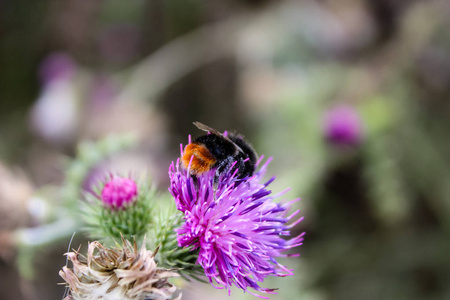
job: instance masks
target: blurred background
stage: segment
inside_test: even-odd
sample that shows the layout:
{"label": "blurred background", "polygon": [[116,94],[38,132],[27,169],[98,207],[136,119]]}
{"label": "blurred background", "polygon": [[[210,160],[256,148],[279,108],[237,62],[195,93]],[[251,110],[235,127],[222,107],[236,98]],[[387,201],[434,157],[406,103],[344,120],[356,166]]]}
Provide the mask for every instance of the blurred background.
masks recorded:
{"label": "blurred background", "polygon": [[[146,172],[162,192],[167,192],[169,164],[179,156],[180,144],[202,133],[191,122],[200,121],[219,130],[236,130],[245,135],[260,155],[274,158],[267,174],[278,176],[272,187],[275,193],[291,187],[286,199],[303,198],[297,205],[306,219],[293,230],[295,234],[306,231],[305,243],[300,247],[301,257],[283,260],[284,264],[295,269],[295,277],[269,278],[262,286],[281,288],[271,299],[333,300],[370,299],[450,299],[450,1],[388,0],[229,0],[130,0],[0,1],[0,299],[62,299],[64,291],[58,272],[64,264],[73,224],[66,224],[61,216],[96,177],[109,170],[128,172]],[[255,299],[235,289],[230,296],[205,284],[191,282],[183,285],[183,299]],[[87,240],[78,232],[72,244],[75,249]]]}

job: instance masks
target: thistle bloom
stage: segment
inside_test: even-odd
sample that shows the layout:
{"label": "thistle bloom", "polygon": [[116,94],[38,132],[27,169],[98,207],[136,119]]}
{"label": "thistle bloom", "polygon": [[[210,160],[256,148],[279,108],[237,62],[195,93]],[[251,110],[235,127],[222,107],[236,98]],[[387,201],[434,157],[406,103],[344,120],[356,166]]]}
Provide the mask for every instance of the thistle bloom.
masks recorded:
{"label": "thistle bloom", "polygon": [[[194,180],[189,174],[189,170],[181,168],[178,160],[176,166],[172,163],[169,172],[171,182],[169,190],[174,197],[178,210],[184,213],[185,223],[177,231],[178,244],[183,247],[190,246],[194,249],[199,249],[197,263],[202,266],[210,282],[214,287],[214,281],[218,284],[217,288],[227,288],[230,294],[230,287],[234,285],[252,294],[248,288],[265,293],[275,293],[273,289],[260,287],[258,283],[263,281],[266,276],[281,276],[293,275],[293,272],[277,262],[276,257],[285,256],[282,252],[302,244],[303,234],[290,239],[284,239],[283,236],[289,236],[291,228],[302,220],[301,217],[290,225],[286,225],[299,211],[287,216],[290,204],[298,199],[286,204],[274,203],[273,199],[283,194],[271,195],[271,191],[266,188],[276,177],[264,183],[260,182],[266,171],[269,160],[252,176],[242,179],[236,177],[236,170],[230,170],[222,173],[217,180],[214,170],[201,174]],[[262,157],[257,164],[261,162]]]}
{"label": "thistle bloom", "polygon": [[358,114],[356,110],[349,106],[340,106],[330,110],[325,114],[324,119],[324,134],[326,139],[332,143],[342,145],[356,145],[361,141],[363,133],[362,123]]}
{"label": "thistle bloom", "polygon": [[94,188],[94,193],[85,193],[86,201],[81,203],[83,214],[82,216],[86,224],[85,229],[91,238],[104,241],[108,241],[119,240],[122,234],[127,238],[132,236],[141,241],[150,227],[152,220],[152,210],[156,196],[156,191],[148,181],[136,183],[134,179],[119,176],[111,173],[106,179],[104,183],[100,182],[98,188]]}
{"label": "thistle bloom", "polygon": [[132,202],[136,198],[137,194],[137,187],[136,183],[132,180],[128,178],[124,178],[117,176],[111,176],[111,179],[105,185],[101,193],[101,200],[108,206],[115,208],[122,208],[126,204]]}

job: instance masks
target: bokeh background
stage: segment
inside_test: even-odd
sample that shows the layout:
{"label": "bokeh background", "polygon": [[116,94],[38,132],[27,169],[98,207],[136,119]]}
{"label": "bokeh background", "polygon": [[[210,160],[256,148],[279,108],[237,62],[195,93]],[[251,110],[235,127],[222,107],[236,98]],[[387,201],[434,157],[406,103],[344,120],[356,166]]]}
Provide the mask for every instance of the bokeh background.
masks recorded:
{"label": "bokeh background", "polygon": [[[272,299],[330,300],[373,299],[450,299],[450,2],[443,0],[345,0],[339,1],[315,0],[137,0],[133,1],[43,0],[39,1],[0,1],[0,299],[61,299],[65,291],[57,272],[64,264],[72,228],[61,220],[68,198],[77,199],[95,178],[108,170],[127,172],[146,172],[162,192],[168,191],[168,165],[179,156],[179,143],[186,143],[188,134],[200,135],[191,122],[200,121],[220,130],[236,130],[244,134],[259,154],[274,158],[267,173],[278,176],[273,185],[274,193],[292,187],[285,198],[303,198],[297,205],[306,219],[293,230],[297,233],[307,231],[300,258],[285,259],[283,263],[295,269],[295,277],[268,279],[264,286],[281,288]],[[254,299],[249,295],[234,289],[231,295],[203,284],[193,282],[183,284],[184,299]],[[72,247],[86,243],[82,233],[76,233]],[[52,224],[62,229],[54,233]]]}

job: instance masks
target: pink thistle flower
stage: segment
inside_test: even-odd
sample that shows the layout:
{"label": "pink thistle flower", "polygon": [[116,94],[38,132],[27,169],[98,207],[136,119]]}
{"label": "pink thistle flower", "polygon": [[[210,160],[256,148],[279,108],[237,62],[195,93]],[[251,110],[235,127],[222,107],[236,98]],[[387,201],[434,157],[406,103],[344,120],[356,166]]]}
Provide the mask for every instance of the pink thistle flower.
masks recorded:
{"label": "pink thistle flower", "polygon": [[106,183],[101,192],[101,199],[103,203],[110,207],[115,208],[122,208],[126,204],[130,203],[136,198],[138,193],[136,183],[132,179],[115,176],[111,176],[111,179]]}
{"label": "pink thistle flower", "polygon": [[[247,290],[251,288],[259,292],[275,294],[274,289],[260,287],[258,283],[263,281],[268,276],[284,276],[293,275],[293,271],[277,262],[276,257],[286,256],[283,252],[302,244],[304,233],[290,239],[282,238],[290,235],[290,229],[304,218],[299,218],[291,224],[286,224],[299,213],[299,209],[290,215],[286,215],[291,204],[299,199],[283,204],[273,202],[274,199],[284,194],[287,190],[275,195],[271,195],[271,191],[266,188],[276,177],[264,183],[260,183],[270,162],[270,158],[254,175],[241,179],[236,177],[237,171],[232,168],[224,172],[217,178],[214,170],[202,174],[194,178],[189,175],[189,170],[181,168],[179,160],[171,165],[169,172],[171,182],[169,190],[175,199],[177,209],[184,213],[185,223],[176,230],[179,246],[185,247],[190,246],[194,249],[199,249],[197,263],[202,266],[211,284],[217,283],[216,288],[227,288],[230,294],[231,285],[234,285],[258,297],[266,298]],[[261,163],[262,157],[257,163]]]}
{"label": "pink thistle flower", "polygon": [[340,106],[332,109],[326,112],[324,116],[324,134],[326,139],[330,142],[334,144],[341,145],[358,145],[361,141],[363,137],[363,127],[362,122],[357,111],[353,107],[349,106]]}
{"label": "pink thistle flower", "polygon": [[148,231],[151,227],[153,219],[152,214],[156,197],[156,190],[147,182],[137,181],[132,177],[123,177],[110,173],[107,177],[94,188],[94,191],[85,193],[86,201],[81,202],[83,214],[83,218],[86,224],[85,229],[88,234],[92,239],[101,240],[105,242],[111,242],[119,239],[123,236],[126,238],[135,238],[139,241],[143,240]]}

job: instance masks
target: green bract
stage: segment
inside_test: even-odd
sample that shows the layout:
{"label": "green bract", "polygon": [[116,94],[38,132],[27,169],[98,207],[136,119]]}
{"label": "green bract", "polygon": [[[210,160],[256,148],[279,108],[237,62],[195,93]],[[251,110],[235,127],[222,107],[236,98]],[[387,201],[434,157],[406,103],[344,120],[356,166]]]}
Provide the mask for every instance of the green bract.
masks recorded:
{"label": "green bract", "polygon": [[121,233],[128,241],[134,238],[141,242],[151,227],[152,221],[152,209],[157,198],[157,194],[155,188],[145,183],[138,183],[138,194],[135,200],[129,203],[124,204],[120,209],[115,209],[103,203],[99,196],[104,184],[101,185],[100,189],[96,188],[93,194],[90,193],[86,194],[86,200],[82,205],[82,216],[86,224],[85,229],[90,237],[97,240],[101,240],[105,242],[110,242],[121,239]]}

